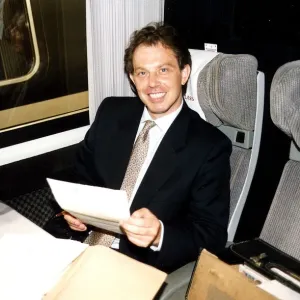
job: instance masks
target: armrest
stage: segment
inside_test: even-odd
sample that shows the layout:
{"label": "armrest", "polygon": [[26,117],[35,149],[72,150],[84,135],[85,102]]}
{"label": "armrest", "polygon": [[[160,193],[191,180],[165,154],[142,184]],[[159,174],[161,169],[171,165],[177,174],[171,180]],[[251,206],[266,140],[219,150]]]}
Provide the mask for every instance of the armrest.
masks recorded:
{"label": "armrest", "polygon": [[196,261],[194,261],[169,274],[166,280],[166,285],[161,294],[160,295],[159,300],[180,300],[180,299],[184,300],[185,296],[191,277],[194,268],[195,262]]}

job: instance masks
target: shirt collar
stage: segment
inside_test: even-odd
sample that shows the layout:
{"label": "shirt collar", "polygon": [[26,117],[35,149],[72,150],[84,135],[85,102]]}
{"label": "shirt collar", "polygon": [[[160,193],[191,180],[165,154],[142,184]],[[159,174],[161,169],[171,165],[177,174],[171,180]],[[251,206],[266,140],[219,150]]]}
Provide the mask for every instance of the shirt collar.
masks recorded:
{"label": "shirt collar", "polygon": [[182,109],[184,100],[182,100],[180,107],[179,107],[173,112],[162,117],[158,118],[154,120],[149,113],[146,106],[144,106],[144,110],[142,116],[140,124],[141,123],[143,123],[149,120],[154,121],[159,129],[163,132],[166,132],[171,125]]}

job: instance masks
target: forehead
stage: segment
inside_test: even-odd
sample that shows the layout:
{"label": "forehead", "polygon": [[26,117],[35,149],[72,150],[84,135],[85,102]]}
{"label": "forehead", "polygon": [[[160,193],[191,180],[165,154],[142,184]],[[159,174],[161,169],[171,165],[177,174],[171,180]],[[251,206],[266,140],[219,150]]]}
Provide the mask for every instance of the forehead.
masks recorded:
{"label": "forehead", "polygon": [[178,64],[176,56],[173,50],[169,48],[164,46],[160,43],[159,43],[155,45],[145,45],[143,44],[138,46],[135,50],[133,54],[133,63],[134,67],[139,67],[139,65],[144,64],[155,64],[153,63],[162,64],[171,64],[177,66],[178,66]]}

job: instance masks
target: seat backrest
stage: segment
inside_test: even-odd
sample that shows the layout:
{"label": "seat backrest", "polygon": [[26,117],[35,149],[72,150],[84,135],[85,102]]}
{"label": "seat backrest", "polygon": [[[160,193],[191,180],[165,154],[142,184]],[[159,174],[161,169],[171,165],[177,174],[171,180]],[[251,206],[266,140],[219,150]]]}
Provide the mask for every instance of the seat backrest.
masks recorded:
{"label": "seat backrest", "polygon": [[[253,56],[241,54],[237,55],[232,55],[220,53],[215,54],[201,70],[196,74],[193,70],[198,69],[199,65],[194,65],[194,60],[193,58],[196,54],[198,62],[201,55],[202,50],[192,50],[192,76],[197,76],[197,97],[191,97],[198,99],[200,110],[199,115],[203,117],[209,122],[218,128],[228,136],[232,142],[233,148],[231,159],[231,189],[230,220],[228,228],[228,240],[233,241],[237,227],[249,190],[253,177],[256,166],[260,144],[262,125],[264,101],[264,74],[257,71],[257,61]],[[195,104],[191,105],[189,95],[185,98],[188,105],[193,109]],[[193,79],[191,76],[191,82],[193,83]]]}
{"label": "seat backrest", "polygon": [[37,225],[43,228],[47,221],[57,213],[61,211],[57,203],[54,198],[52,193],[49,187],[45,186],[25,194],[14,197],[8,200],[0,199],[5,203],[25,217]]}
{"label": "seat backrest", "polygon": [[291,138],[291,143],[289,159],[284,167],[281,178],[261,233],[260,238],[277,248],[299,260],[300,260],[299,234],[300,228],[300,60],[285,64],[278,69],[273,78],[271,86],[270,99],[270,103],[271,117],[275,125]]}

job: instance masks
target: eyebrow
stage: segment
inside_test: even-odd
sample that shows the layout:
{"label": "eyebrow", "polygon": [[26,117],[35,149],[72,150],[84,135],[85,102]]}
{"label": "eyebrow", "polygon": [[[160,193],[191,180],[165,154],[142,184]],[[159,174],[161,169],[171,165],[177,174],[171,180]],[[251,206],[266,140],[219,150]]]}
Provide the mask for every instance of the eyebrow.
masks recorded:
{"label": "eyebrow", "polygon": [[[159,69],[163,67],[170,67],[174,68],[175,67],[174,64],[168,63],[164,63],[166,64],[159,65],[157,68]],[[134,73],[135,72],[139,70],[147,70],[145,68],[141,67],[136,67],[138,68],[134,69]]]}
{"label": "eyebrow", "polygon": [[164,66],[174,67],[174,65],[170,63],[165,63],[167,64],[163,64],[158,67],[159,68],[166,67]]}

